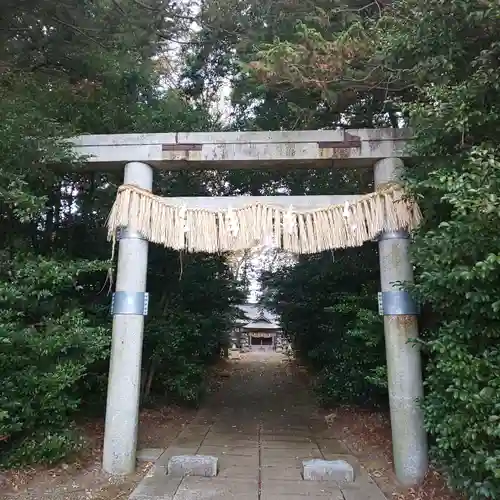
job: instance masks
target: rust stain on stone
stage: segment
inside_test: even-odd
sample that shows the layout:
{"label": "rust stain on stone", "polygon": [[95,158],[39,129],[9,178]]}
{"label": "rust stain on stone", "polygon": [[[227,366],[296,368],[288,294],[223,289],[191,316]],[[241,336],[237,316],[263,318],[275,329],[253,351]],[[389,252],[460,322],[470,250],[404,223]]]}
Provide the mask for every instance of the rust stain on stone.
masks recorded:
{"label": "rust stain on stone", "polygon": [[203,145],[201,144],[163,144],[162,147],[162,151],[201,151]]}
{"label": "rust stain on stone", "polygon": [[340,147],[338,148],[332,149],[331,159],[332,158],[341,159],[345,159],[350,157],[352,152],[350,147]]}
{"label": "rust stain on stone", "polygon": [[193,151],[181,150],[179,151],[164,151],[162,154],[162,160],[167,161],[187,161],[185,162],[194,161],[201,161],[202,159],[201,155],[201,151]]}
{"label": "rust stain on stone", "polygon": [[398,337],[408,341],[418,336],[417,316],[413,315],[396,315],[391,318],[391,320],[398,331]]}
{"label": "rust stain on stone", "polygon": [[318,147],[320,150],[320,157],[325,158],[345,159],[351,157],[352,153],[352,149],[361,149],[361,141],[360,137],[344,132],[344,141],[318,141]]}
{"label": "rust stain on stone", "polygon": [[361,148],[361,140],[359,136],[352,135],[345,131],[343,141],[322,141],[318,142],[318,147],[321,149],[357,148]]}

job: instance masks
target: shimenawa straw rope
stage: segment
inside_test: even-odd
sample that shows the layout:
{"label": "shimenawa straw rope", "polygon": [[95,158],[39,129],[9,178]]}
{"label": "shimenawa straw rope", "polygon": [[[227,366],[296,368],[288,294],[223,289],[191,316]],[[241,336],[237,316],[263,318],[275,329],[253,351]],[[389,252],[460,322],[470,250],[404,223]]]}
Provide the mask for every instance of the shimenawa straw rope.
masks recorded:
{"label": "shimenawa straw rope", "polygon": [[375,237],[383,231],[393,231],[402,229],[413,230],[423,218],[417,204],[404,196],[404,190],[400,185],[392,184],[379,191],[365,195],[355,202],[342,205],[330,205],[313,209],[297,210],[292,207],[269,205],[249,201],[244,207],[224,210],[193,208],[175,202],[175,198],[167,198],[154,195],[150,192],[131,185],[120,186],[108,219],[108,238],[114,241],[118,228],[127,226],[143,235],[148,241],[178,250],[213,253],[248,249],[260,243],[269,244],[272,238],[272,245],[297,254],[309,254],[331,249],[359,246]]}

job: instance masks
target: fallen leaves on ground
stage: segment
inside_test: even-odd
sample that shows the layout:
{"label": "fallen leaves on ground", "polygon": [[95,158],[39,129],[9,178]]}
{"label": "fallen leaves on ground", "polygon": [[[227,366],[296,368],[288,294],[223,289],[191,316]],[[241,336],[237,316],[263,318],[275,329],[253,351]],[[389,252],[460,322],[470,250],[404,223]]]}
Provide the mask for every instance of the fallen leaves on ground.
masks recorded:
{"label": "fallen leaves on ground", "polygon": [[[49,493],[51,500],[64,500],[68,492],[82,492],[82,498],[96,500],[116,500],[128,498],[129,494],[151,465],[150,463],[141,464],[135,474],[117,481],[102,471],[101,462],[104,433],[104,419],[97,418],[78,421],[78,428],[87,441],[83,452],[54,467],[38,466],[6,471],[2,474],[5,485],[3,490],[10,496],[6,497],[13,500],[26,500],[40,497],[45,499]],[[139,441],[141,447],[166,447],[194,415],[195,411],[172,406],[167,406],[154,409],[145,409],[140,412]]]}
{"label": "fallen leaves on ground", "polygon": [[393,500],[463,500],[461,496],[450,491],[446,484],[445,480],[437,471],[430,469],[423,483],[418,487],[406,489],[399,486],[393,472],[392,455],[392,441],[389,415],[383,412],[369,411],[351,407],[342,407],[325,413],[325,419],[333,435],[341,439],[344,443],[363,464],[386,495]]}

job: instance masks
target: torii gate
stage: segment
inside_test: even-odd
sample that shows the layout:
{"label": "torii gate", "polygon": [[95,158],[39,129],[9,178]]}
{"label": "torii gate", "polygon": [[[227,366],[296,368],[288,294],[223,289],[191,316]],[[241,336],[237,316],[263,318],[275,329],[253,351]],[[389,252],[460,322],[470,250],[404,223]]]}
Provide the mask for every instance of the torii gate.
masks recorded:
{"label": "torii gate", "polygon": [[[140,134],[92,135],[81,136],[72,140],[76,154],[87,155],[92,168],[124,167],[124,184],[133,190],[126,195],[129,204],[137,187],[136,207],[152,189],[153,169],[222,169],[294,166],[334,168],[347,166],[373,168],[376,190],[398,183],[406,141],[411,137],[406,129],[353,129],[349,130]],[[149,228],[155,215],[150,209],[148,221],[134,219],[136,227],[118,227],[130,208],[128,204],[126,210],[121,206],[122,219],[116,212],[111,231],[120,228],[116,292],[113,298],[113,328],[103,456],[103,469],[111,474],[128,474],[135,470],[144,316],[147,311],[146,277],[149,241],[159,241],[166,245],[182,247],[186,244],[184,236],[168,234],[169,228]],[[407,340],[418,337],[416,306],[407,292],[401,290],[397,283],[413,281],[413,274],[408,255],[408,222],[393,222],[391,226],[386,219],[378,235],[381,278],[381,310],[384,316],[384,323],[395,471],[400,482],[406,485],[416,484],[423,479],[428,467],[426,435],[418,400],[423,394],[420,351]],[[222,212],[240,208],[249,201],[266,206],[267,213],[292,205],[298,211],[336,205],[337,209],[327,210],[321,215],[344,247],[362,243],[344,231],[341,236],[335,226],[338,207],[348,207],[361,199],[360,195],[347,196],[253,197],[172,198],[152,201],[162,210],[171,209],[186,222],[186,210],[205,208],[218,212],[209,221],[218,232],[217,238],[203,244],[192,240],[186,245],[191,249],[226,247],[221,243],[222,231],[236,238],[237,228],[223,228]],[[322,242],[299,241],[280,233],[279,238],[286,248],[313,252],[332,247],[336,244],[328,234],[321,236]],[[319,222],[315,215],[305,214],[295,234],[310,236]],[[267,219],[270,225],[283,214],[277,211]],[[373,239],[369,230],[363,238]],[[175,206],[168,208],[165,201]],[[170,211],[167,220],[173,220]],[[209,218],[198,223],[204,225]]]}

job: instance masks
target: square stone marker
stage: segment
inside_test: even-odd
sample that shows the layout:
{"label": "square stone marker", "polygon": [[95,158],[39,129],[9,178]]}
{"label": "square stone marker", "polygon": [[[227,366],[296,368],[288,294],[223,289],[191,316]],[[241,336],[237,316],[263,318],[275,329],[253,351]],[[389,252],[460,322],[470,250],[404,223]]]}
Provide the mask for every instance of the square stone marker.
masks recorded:
{"label": "square stone marker", "polygon": [[169,461],[173,456],[190,455],[196,455],[198,447],[174,447],[176,446],[167,448],[161,456],[155,462],[158,466],[167,467]]}
{"label": "square stone marker", "polygon": [[313,481],[335,481],[339,483],[354,483],[354,470],[351,464],[350,464],[344,460],[334,460],[312,459],[312,460],[303,460],[303,474],[304,480]]}
{"label": "square stone marker", "polygon": [[183,478],[177,477],[173,477],[152,472],[153,474],[145,476],[133,492],[129,498],[129,500],[173,500],[174,496]]}
{"label": "square stone marker", "polygon": [[167,474],[171,476],[181,477],[192,476],[215,477],[218,472],[218,458],[213,456],[197,455],[178,455],[170,458],[167,467]]}

